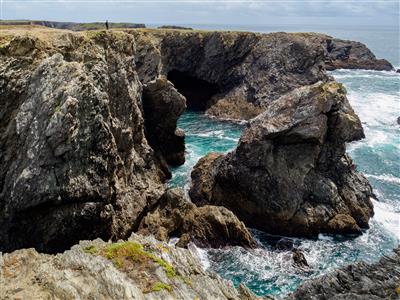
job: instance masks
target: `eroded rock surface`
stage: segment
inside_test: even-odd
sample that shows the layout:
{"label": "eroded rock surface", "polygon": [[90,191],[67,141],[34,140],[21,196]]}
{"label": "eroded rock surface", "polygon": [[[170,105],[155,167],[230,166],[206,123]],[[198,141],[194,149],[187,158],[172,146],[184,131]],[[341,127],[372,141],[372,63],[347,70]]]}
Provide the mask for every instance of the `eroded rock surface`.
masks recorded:
{"label": "eroded rock surface", "polygon": [[0,130],[0,251],[32,246],[45,251],[60,251],[84,238],[122,238],[127,236],[136,226],[149,205],[156,201],[164,191],[163,182],[165,177],[145,136],[141,101],[142,87],[135,71],[135,43],[133,37],[124,33],[104,33],[81,35],[55,31],[44,37],[16,36],[1,49],[0,78],[1,119]]}
{"label": "eroded rock surface", "polygon": [[159,151],[162,158],[170,165],[182,165],[185,161],[185,153],[184,134],[183,130],[177,128],[177,121],[180,116],[186,109],[186,100],[165,77],[161,77],[149,82],[144,86],[143,95],[143,105],[145,116],[146,134],[150,144],[154,150]]}
{"label": "eroded rock surface", "polygon": [[264,112],[252,121],[242,135],[237,148],[225,156],[211,154],[199,161],[192,174],[193,183],[189,194],[195,203],[221,205],[231,209],[248,227],[254,227],[273,234],[300,236],[311,236],[322,232],[343,233],[360,233],[361,228],[367,228],[369,219],[373,214],[371,199],[372,189],[367,180],[357,172],[350,158],[345,152],[345,143],[363,138],[363,132],[360,121],[350,106],[346,97],[344,87],[335,82],[326,82],[300,88],[271,103]]}
{"label": "eroded rock surface", "polygon": [[200,246],[210,247],[219,247],[229,245],[236,245],[248,248],[255,247],[256,243],[252,236],[243,223],[239,221],[233,213],[224,207],[209,205],[198,207],[187,199],[181,189],[170,189],[161,198],[156,208],[149,213],[142,221],[139,228],[139,233],[146,235],[151,234],[160,240],[167,241],[171,237],[180,237],[178,245],[184,247],[191,241]]}
{"label": "eroded rock surface", "polygon": [[61,254],[55,255],[40,254],[32,249],[18,250],[8,254],[0,254],[0,287],[2,299],[186,299],[216,299],[245,300],[258,299],[243,285],[239,290],[235,289],[231,283],[223,280],[216,274],[204,271],[199,261],[189,250],[185,249],[172,247],[158,241],[151,237],[143,237],[139,235],[132,235],[128,241],[122,241],[112,244],[106,243],[99,239],[92,241],[84,241]]}
{"label": "eroded rock surface", "polygon": [[341,268],[332,272],[314,279],[309,280],[302,284],[288,299],[299,299],[303,300],[312,299],[339,299],[344,300],[363,299],[367,300],[390,299],[399,299],[400,293],[399,283],[400,281],[400,249],[397,248],[394,255],[381,258],[377,263],[369,264],[361,262]]}

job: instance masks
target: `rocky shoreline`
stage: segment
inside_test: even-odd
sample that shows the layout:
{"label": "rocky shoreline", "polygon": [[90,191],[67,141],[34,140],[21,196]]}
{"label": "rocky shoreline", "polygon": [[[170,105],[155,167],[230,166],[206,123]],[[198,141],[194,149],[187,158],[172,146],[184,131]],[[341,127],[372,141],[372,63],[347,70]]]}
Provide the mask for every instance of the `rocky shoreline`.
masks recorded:
{"label": "rocky shoreline", "polygon": [[[198,263],[187,265],[189,252],[180,248],[192,245],[219,247],[234,245],[252,248],[257,244],[245,226],[252,226],[271,233],[298,236],[312,236],[322,232],[359,235],[373,214],[372,189],[366,179],[358,172],[345,150],[345,143],[364,138],[361,122],[347,101],[345,89],[326,74],[326,69],[349,68],[388,70],[393,68],[387,61],[377,59],[364,44],[340,40],[319,34],[278,33],[266,34],[186,30],[138,29],[75,32],[35,27],[28,29],[2,29],[0,36],[0,251],[11,252],[0,257],[2,283],[10,298],[32,292],[44,297],[54,295],[59,298],[89,297],[140,299],[179,298],[256,299],[245,287],[237,290],[223,282],[219,277],[201,271]],[[235,151],[227,155],[211,154],[201,160],[192,173],[193,183],[189,200],[180,189],[168,190],[166,183],[170,175],[169,166],[184,164],[185,158],[184,132],[177,127],[177,119],[187,108],[202,111],[221,119],[251,120]],[[154,268],[151,292],[140,274],[131,274],[132,263],[125,252],[134,250],[151,262],[160,262],[161,257],[148,254],[145,243],[149,243],[153,253],[160,243],[135,235],[131,236],[132,231],[167,242],[171,237],[179,237],[177,247],[168,247],[172,266],[182,266],[182,271],[202,275],[195,287],[167,278]],[[88,242],[78,242],[98,239],[115,241],[128,239],[122,262],[107,255],[114,248],[99,240],[93,242],[101,257],[93,253]],[[31,261],[30,267],[45,266],[38,270],[43,281],[37,280],[33,273],[21,273],[23,261]],[[72,279],[75,275],[91,283],[85,288],[76,288]],[[16,250],[31,247],[43,253],[65,253],[54,255],[39,254],[33,250]],[[104,268],[106,273],[98,274],[83,270]],[[69,277],[62,270],[68,268],[74,274]],[[100,282],[110,288],[96,290]],[[106,282],[110,276],[117,276],[115,281]],[[122,275],[127,269],[131,277]],[[67,285],[56,284],[63,279]]]}

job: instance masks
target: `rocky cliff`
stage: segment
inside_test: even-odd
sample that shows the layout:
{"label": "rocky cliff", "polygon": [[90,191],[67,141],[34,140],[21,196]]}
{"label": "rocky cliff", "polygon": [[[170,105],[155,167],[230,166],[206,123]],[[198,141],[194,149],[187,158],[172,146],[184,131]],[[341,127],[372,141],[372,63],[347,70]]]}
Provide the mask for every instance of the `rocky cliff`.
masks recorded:
{"label": "rocky cliff", "polygon": [[[8,28],[0,32],[0,244],[2,250],[31,246],[48,251],[57,251],[67,248],[81,239],[102,238],[126,238],[132,230],[137,230],[143,217],[156,206],[165,190],[164,184],[169,175],[168,164],[182,164],[184,160],[184,133],[176,127],[176,120],[186,107],[201,110],[221,118],[249,119],[259,114],[280,97],[300,88],[330,79],[324,70],[326,55],[325,39],[317,34],[292,34],[284,33],[260,34],[241,32],[212,32],[177,30],[158,30],[90,31],[80,33],[35,27],[26,29]],[[352,228],[356,231],[364,225],[370,214],[366,208],[362,213],[350,212],[356,222]],[[354,168],[347,157],[343,156],[343,169]],[[360,195],[356,191],[356,202],[370,192],[366,188]],[[330,164],[325,172],[333,172]],[[349,214],[345,208],[336,210]]]}
{"label": "rocky cliff", "polygon": [[369,219],[373,214],[371,199],[372,189],[367,180],[357,172],[350,158],[345,152],[345,143],[360,139],[364,136],[360,121],[352,109],[346,97],[344,87],[335,82],[326,82],[303,87],[285,95],[270,104],[262,114],[252,120],[241,136],[238,146],[234,151],[226,155],[210,155],[200,160],[192,173],[193,183],[190,192],[191,199],[202,206],[206,203],[228,207],[247,225],[273,234],[303,236],[312,236],[321,232],[342,233],[360,233],[361,228],[367,228]]}
{"label": "rocky cliff", "polygon": [[32,249],[19,250],[12,253],[0,255],[0,287],[2,299],[161,299],[189,299],[248,300],[257,299],[245,286],[235,289],[232,284],[221,279],[218,275],[204,271],[198,259],[187,249],[177,248],[158,241],[151,237],[144,237],[137,235],[133,235],[126,241],[121,241],[117,243],[106,243],[99,239],[91,241],[84,241],[61,254],[55,255],[40,254]]}

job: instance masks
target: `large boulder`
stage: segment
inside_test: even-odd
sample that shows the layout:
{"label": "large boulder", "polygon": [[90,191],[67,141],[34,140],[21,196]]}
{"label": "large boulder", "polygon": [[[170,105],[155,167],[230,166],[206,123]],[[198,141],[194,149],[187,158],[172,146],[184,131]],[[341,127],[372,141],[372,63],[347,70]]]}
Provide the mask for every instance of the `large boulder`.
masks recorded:
{"label": "large boulder", "polygon": [[185,161],[185,155],[184,132],[177,128],[177,121],[180,116],[186,109],[186,100],[165,77],[161,77],[149,82],[143,87],[143,107],[145,115],[146,136],[153,149],[157,151],[168,164],[173,165],[182,165]]}
{"label": "large boulder", "polygon": [[360,233],[361,229],[368,227],[368,221],[373,214],[373,208],[370,200],[372,189],[368,182],[356,169],[350,158],[345,152],[345,143],[364,138],[363,130],[359,119],[352,109],[347,99],[344,86],[332,81],[303,87],[283,96],[269,105],[264,113],[252,120],[242,135],[237,148],[225,156],[211,154],[198,162],[192,174],[193,183],[189,193],[194,203],[205,204],[222,205],[230,209],[248,226],[253,227],[275,234],[298,236],[312,236],[321,232],[342,233]]}
{"label": "large boulder", "polygon": [[360,299],[367,300],[390,299],[399,299],[400,293],[400,289],[399,285],[400,279],[400,248],[394,249],[394,255],[382,257],[378,262],[371,264],[361,262],[346,266],[317,278],[308,280],[298,287],[296,291],[287,298],[293,300],[337,299],[346,300]]}
{"label": "large boulder", "polygon": [[151,234],[160,240],[167,241],[171,237],[181,237],[177,244],[184,247],[191,241],[200,246],[204,246],[219,247],[229,245],[238,245],[248,248],[253,247],[257,244],[243,223],[239,221],[233,213],[224,207],[213,206],[209,205],[198,207],[185,197],[182,189],[172,189],[167,191],[161,198],[158,204],[148,215],[144,217],[139,227],[139,233],[147,235]]}

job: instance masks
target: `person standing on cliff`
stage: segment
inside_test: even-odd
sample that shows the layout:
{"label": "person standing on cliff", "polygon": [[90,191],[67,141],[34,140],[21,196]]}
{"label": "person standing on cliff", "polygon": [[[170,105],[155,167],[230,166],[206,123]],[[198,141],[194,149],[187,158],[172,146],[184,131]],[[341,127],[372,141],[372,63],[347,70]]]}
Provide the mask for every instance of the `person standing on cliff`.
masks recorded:
{"label": "person standing on cliff", "polygon": [[105,23],[106,29],[107,31],[109,28],[108,20],[107,19]]}

